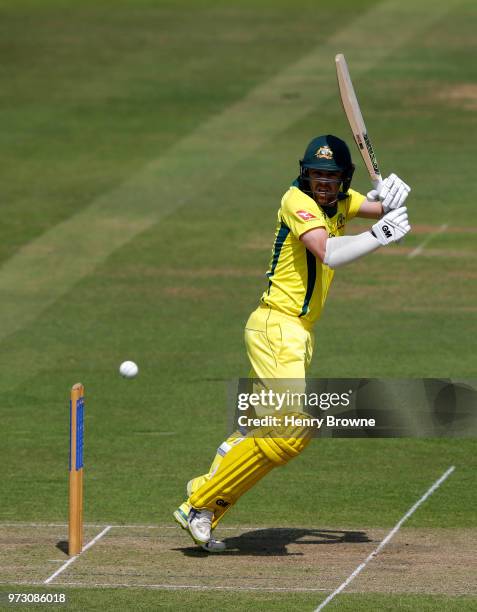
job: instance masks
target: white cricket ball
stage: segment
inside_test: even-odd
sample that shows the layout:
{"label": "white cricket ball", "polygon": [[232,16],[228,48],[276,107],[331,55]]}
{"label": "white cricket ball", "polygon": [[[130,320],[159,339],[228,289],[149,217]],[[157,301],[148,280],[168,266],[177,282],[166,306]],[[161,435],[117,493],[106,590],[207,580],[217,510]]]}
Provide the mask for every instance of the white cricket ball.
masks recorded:
{"label": "white cricket ball", "polygon": [[132,361],[125,361],[120,365],[119,370],[120,374],[125,378],[134,378],[138,373],[138,366]]}

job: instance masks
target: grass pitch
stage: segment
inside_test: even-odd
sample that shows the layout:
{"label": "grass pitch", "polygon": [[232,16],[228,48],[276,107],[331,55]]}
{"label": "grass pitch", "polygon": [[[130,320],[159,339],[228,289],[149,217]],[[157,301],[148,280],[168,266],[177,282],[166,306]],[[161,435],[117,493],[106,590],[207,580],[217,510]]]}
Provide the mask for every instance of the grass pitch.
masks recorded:
{"label": "grass pitch", "polygon": [[[46,528],[65,521],[69,387],[78,380],[86,385],[85,516],[91,538],[106,524],[163,525],[162,531],[132,529],[118,544],[120,530],[110,533],[61,576],[63,582],[81,582],[81,587],[63,585],[72,609],[200,609],[313,610],[368,554],[365,542],[309,546],[284,543],[282,555],[272,545],[267,580],[287,574],[286,588],[307,587],[326,591],[218,591],[137,587],[148,575],[173,588],[180,569],[167,576],[167,567],[187,562],[188,578],[211,584],[221,562],[190,552],[187,536],[169,527],[173,508],[182,500],[184,483],[198,471],[206,469],[216,447],[226,435],[226,382],[249,371],[242,342],[243,325],[263,289],[280,196],[297,173],[297,161],[311,136],[328,131],[351,141],[336,89],[333,56],[345,52],[383,172],[398,171],[414,188],[408,205],[414,231],[403,244],[378,253],[338,272],[321,322],[310,376],[475,377],[476,264],[473,165],[477,102],[473,61],[467,50],[474,38],[475,5],[470,2],[349,2],[322,3],[277,1],[89,2],[1,3],[2,76],[0,153],[2,214],[0,250],[0,408],[2,420],[0,517],[2,590],[41,590],[42,581],[67,559],[57,544],[65,539],[64,527]],[[398,540],[367,568],[354,585],[329,604],[329,610],[469,610],[477,604],[467,547],[475,540],[475,442],[471,440],[326,440],[314,443],[285,470],[272,473],[240,502],[223,524],[249,536],[249,547],[227,562],[227,579],[262,560],[248,532],[275,529],[309,530],[366,534],[375,544],[449,465],[456,465],[455,473],[412,517]],[[437,592],[427,578],[438,571],[443,550],[453,561]],[[126,358],[140,364],[138,379],[120,380],[116,367]],[[354,187],[366,193],[369,185],[356,152]],[[368,47],[362,42],[371,22],[374,30]],[[361,220],[349,226],[352,232],[368,226]],[[107,582],[126,586],[94,588]],[[326,558],[329,576],[322,580]],[[402,33],[392,36],[391,23]]]}

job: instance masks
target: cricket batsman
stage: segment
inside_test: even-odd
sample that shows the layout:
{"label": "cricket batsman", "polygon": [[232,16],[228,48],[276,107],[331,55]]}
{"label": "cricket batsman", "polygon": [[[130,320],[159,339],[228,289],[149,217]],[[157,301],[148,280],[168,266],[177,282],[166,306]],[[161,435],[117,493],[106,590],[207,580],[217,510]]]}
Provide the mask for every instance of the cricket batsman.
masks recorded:
{"label": "cricket batsman", "polygon": [[[365,196],[350,188],[354,170],[349,148],[344,141],[333,135],[321,135],[310,142],[300,163],[299,176],[282,197],[268,274],[268,282],[257,309],[250,315],[245,328],[245,343],[251,367],[250,378],[261,381],[266,388],[273,379],[302,381],[305,388],[305,372],[311,360],[314,340],[313,327],[322,312],[335,270],[379,248],[401,240],[410,230],[405,203],[411,188],[395,174],[391,174]],[[223,551],[226,544],[213,538],[211,534],[221,517],[247,491],[274,468],[285,464],[303,451],[310,440],[310,432],[303,426],[277,431],[272,427],[256,436],[253,430],[245,433],[238,430],[220,445],[208,473],[192,478],[187,485],[187,498],[174,513],[174,518],[190,535],[196,544],[211,552]],[[369,230],[356,235],[344,236],[346,224],[356,216],[376,220]]]}

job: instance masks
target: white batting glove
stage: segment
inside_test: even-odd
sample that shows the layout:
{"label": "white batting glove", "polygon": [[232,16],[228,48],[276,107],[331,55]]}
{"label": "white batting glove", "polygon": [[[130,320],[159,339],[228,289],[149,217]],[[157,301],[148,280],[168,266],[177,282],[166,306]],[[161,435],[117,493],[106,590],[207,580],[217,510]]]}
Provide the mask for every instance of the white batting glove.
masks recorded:
{"label": "white batting glove", "polygon": [[391,243],[400,241],[411,229],[408,219],[407,207],[401,207],[386,213],[377,223],[372,226],[372,232],[379,241],[381,245],[385,246]]}
{"label": "white batting glove", "polygon": [[384,214],[403,206],[411,190],[410,186],[406,184],[403,180],[393,173],[382,182],[378,189],[378,197],[382,202]]}
{"label": "white batting glove", "polygon": [[380,201],[379,192],[384,183],[382,182],[378,185],[378,189],[373,189],[367,193],[366,197],[368,201],[372,202],[376,202]]}

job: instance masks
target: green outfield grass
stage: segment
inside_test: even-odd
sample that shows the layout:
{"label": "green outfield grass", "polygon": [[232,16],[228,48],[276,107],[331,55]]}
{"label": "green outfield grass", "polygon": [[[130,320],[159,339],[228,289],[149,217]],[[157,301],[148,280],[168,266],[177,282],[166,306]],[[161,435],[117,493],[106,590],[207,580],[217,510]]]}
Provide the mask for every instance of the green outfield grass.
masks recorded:
{"label": "green outfield grass", "polygon": [[[223,593],[208,594],[206,599],[196,593],[172,593],[152,591],[146,592],[136,589],[123,590],[69,589],[67,610],[80,611],[86,609],[94,611],[114,608],[142,610],[171,610],[184,609],[203,610],[218,609],[227,611],[238,610],[255,610],[259,612],[313,609],[319,602],[315,596],[299,594],[282,594],[279,599],[269,594],[246,595],[238,593],[224,595]],[[418,610],[425,612],[432,612],[445,609],[451,612],[469,612],[475,609],[475,601],[467,597],[452,598],[441,596],[431,596],[405,595],[393,598],[380,595],[345,594],[341,596],[339,605],[333,603],[329,605],[330,610],[358,611],[373,610],[408,612]],[[40,605],[31,604],[27,606],[15,606],[14,609],[23,612],[33,609],[45,609]],[[33,592],[45,593],[58,591],[37,589]],[[9,591],[0,586],[0,593]],[[21,590],[26,593],[32,592],[30,588]]]}
{"label": "green outfield grass", "polygon": [[[0,2],[1,77],[0,192],[2,215],[0,249],[0,462],[0,522],[65,522],[67,509],[68,393],[78,380],[86,385],[85,518],[88,523],[169,524],[189,478],[207,468],[215,449],[227,435],[226,394],[228,380],[248,374],[242,326],[263,292],[280,197],[297,173],[297,161],[310,137],[327,131],[351,140],[334,81],[333,52],[345,51],[383,172],[397,171],[414,187],[408,206],[415,231],[401,244],[337,272],[324,314],[316,329],[316,347],[310,375],[318,377],[476,377],[475,354],[477,232],[474,171],[477,97],[474,60],[467,51],[475,35],[476,6],[468,0],[404,3],[341,0],[331,3],[296,0],[198,1],[130,0],[71,3],[57,0],[14,2]],[[284,470],[272,473],[230,512],[229,524],[262,527],[390,528],[451,464],[456,472],[408,522],[414,528],[477,528],[475,486],[476,440],[340,440],[317,441]],[[326,593],[227,593],[132,589],[68,589],[72,609],[312,610]],[[470,610],[477,603],[471,586],[465,594],[344,593],[330,604],[329,610]],[[141,372],[136,380],[121,380],[116,369],[125,358],[137,361]],[[357,152],[353,150],[357,167],[353,187],[365,193],[370,187]],[[380,29],[394,12],[404,39]],[[366,50],[364,24],[374,23],[374,40]]]}

